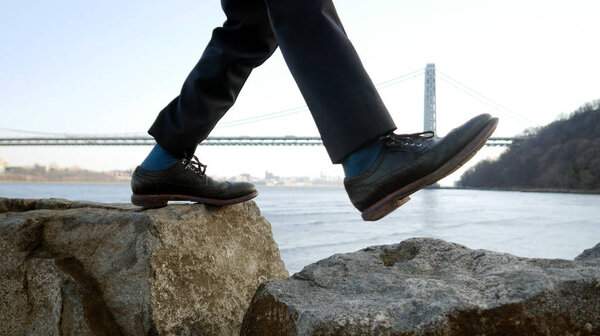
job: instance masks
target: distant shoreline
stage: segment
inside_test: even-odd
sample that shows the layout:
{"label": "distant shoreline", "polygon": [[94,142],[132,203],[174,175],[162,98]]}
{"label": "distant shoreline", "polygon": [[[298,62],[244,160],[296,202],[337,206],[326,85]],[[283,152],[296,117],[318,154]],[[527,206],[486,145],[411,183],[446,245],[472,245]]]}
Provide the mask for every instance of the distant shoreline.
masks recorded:
{"label": "distant shoreline", "polygon": [[[128,181],[63,181],[37,181],[27,180],[29,181],[21,180],[0,180],[0,184],[16,183],[31,184],[83,184],[106,185],[128,185],[131,183]],[[336,185],[334,184],[324,184],[302,185],[267,185],[259,183],[254,183],[256,187],[267,187],[282,188],[289,187],[312,188],[343,188],[343,184]]]}
{"label": "distant shoreline", "polygon": [[34,181],[28,180],[30,181],[10,180],[0,180],[0,184],[16,183],[31,184],[83,184],[106,185],[128,185],[130,181]]}

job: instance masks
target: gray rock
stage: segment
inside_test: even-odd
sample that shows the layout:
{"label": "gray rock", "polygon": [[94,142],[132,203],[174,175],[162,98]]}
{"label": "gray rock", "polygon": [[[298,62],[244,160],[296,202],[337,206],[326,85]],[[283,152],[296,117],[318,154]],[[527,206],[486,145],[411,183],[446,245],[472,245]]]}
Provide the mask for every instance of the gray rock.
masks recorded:
{"label": "gray rock", "polygon": [[584,253],[583,261],[576,261],[520,258],[512,255],[482,250],[473,250],[460,245],[434,239],[416,238],[404,241],[400,244],[370,247],[353,253],[335,255],[308,266],[288,279],[271,281],[260,286],[244,319],[241,335],[600,335],[600,265],[597,253]]}
{"label": "gray rock", "polygon": [[588,249],[587,249],[581,254],[574,259],[577,261],[581,261],[600,262],[600,243],[595,246],[595,247]]}
{"label": "gray rock", "polygon": [[254,202],[222,207],[212,207],[200,205],[172,205],[158,209],[146,210],[123,204],[103,204],[55,199],[29,200],[0,198],[0,335],[238,335],[244,314],[252,297],[260,283],[272,279],[280,279],[288,276],[272,236],[270,224],[263,218]]}

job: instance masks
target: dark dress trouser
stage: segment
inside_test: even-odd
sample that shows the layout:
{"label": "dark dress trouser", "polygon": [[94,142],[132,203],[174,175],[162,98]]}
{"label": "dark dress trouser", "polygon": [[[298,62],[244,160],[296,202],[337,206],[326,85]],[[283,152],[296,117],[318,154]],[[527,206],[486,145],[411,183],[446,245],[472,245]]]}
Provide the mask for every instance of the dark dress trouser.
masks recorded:
{"label": "dark dress trouser", "polygon": [[226,111],[232,106],[251,71],[269,58],[279,45],[285,60],[312,114],[332,162],[338,163],[354,150],[396,127],[345,32],[331,0],[222,0],[222,7],[227,17],[223,27],[216,28],[201,58],[184,82],[180,95],[161,111],[149,132],[162,147],[178,157],[189,157],[194,153],[198,143],[205,139]]}

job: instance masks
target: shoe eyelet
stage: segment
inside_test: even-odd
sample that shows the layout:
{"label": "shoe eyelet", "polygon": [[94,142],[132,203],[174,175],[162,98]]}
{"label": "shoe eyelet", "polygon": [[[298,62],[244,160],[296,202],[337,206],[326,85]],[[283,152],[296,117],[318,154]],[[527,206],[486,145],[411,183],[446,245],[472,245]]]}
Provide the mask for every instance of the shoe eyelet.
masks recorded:
{"label": "shoe eyelet", "polygon": [[420,147],[423,145],[420,143],[419,143],[415,146]]}

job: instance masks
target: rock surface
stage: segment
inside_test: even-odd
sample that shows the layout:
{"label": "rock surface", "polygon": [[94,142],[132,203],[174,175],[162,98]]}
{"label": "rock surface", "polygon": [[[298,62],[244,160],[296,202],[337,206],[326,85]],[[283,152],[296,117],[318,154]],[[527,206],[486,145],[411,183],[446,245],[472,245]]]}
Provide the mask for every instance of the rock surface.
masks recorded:
{"label": "rock surface", "polygon": [[244,319],[241,335],[522,335],[600,335],[600,244],[578,257],[576,261],[520,258],[512,255],[482,250],[473,250],[460,245],[433,239],[415,238],[393,245],[370,247],[353,253],[338,254],[305,267],[302,271],[285,280],[270,281],[259,288]]}
{"label": "rock surface", "polygon": [[0,335],[238,335],[244,314],[252,297],[260,283],[270,279],[280,279],[288,276],[272,236],[270,224],[261,216],[258,207],[252,202],[223,207],[212,207],[200,205],[176,205],[144,211],[129,205],[110,205],[53,199],[43,200],[0,199]]}

